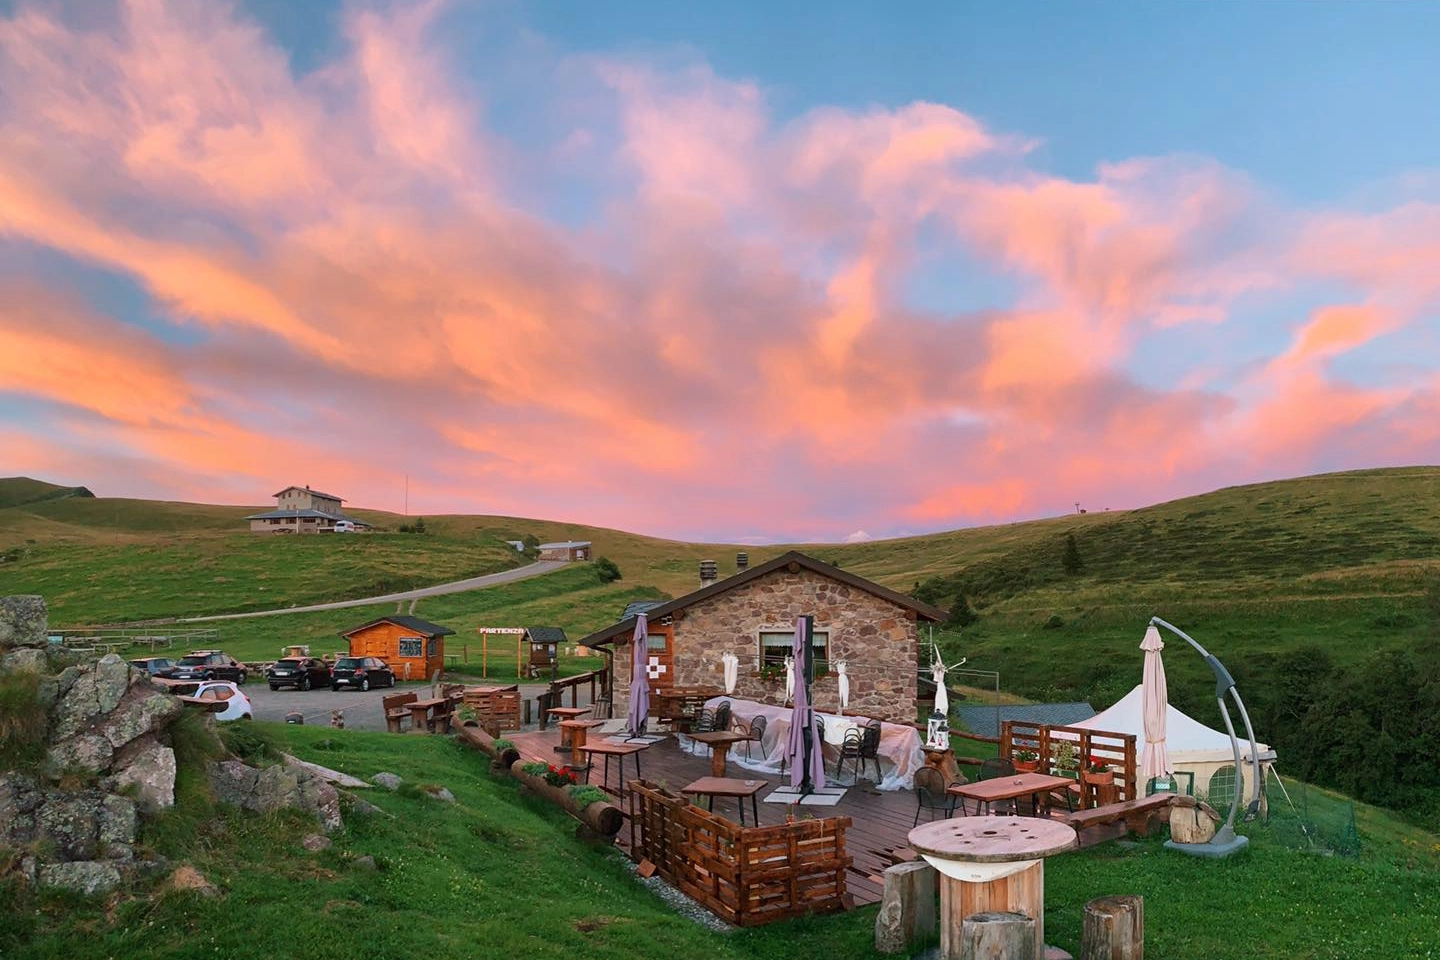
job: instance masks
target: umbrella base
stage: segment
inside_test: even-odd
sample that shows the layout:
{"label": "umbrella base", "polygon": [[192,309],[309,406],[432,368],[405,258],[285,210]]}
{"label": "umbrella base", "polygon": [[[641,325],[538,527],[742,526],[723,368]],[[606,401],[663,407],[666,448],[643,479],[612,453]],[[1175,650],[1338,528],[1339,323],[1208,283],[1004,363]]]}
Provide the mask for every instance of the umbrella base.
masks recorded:
{"label": "umbrella base", "polygon": [[1248,837],[1233,834],[1227,839],[1222,840],[1219,835],[1213,840],[1207,843],[1193,844],[1178,843],[1170,839],[1163,844],[1165,848],[1175,850],[1193,856],[1216,859],[1224,858],[1235,854],[1245,849],[1248,845]]}

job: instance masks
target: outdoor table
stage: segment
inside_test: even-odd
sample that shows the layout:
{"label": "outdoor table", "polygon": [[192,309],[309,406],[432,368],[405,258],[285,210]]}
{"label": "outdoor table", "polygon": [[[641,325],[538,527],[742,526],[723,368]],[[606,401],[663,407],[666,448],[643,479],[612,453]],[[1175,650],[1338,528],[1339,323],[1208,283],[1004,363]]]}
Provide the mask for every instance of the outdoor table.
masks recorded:
{"label": "outdoor table", "polygon": [[562,736],[561,743],[554,748],[558,752],[565,752],[570,751],[569,738],[565,735],[563,721],[574,720],[588,712],[590,708],[568,707],[548,707],[545,712],[548,716],[555,717],[561,721]]}
{"label": "outdoor table", "polygon": [[405,706],[411,713],[412,732],[419,733],[428,733],[428,724],[430,711],[435,707],[447,703],[447,698],[440,698],[422,699],[409,702]]}
{"label": "outdoor table", "polygon": [[569,719],[560,721],[560,727],[562,744],[556,749],[571,752],[571,768],[577,771],[585,768],[586,762],[583,754],[586,744],[588,729],[604,722],[592,719],[585,720]]}
{"label": "outdoor table", "polygon": [[[639,754],[650,747],[649,743],[617,743],[599,742],[587,744],[581,748],[585,753],[591,755],[601,755],[605,757],[602,785],[608,788],[608,773],[610,756],[618,756],[620,765],[617,794],[617,799],[623,801],[623,761],[625,756],[634,754],[637,780],[641,775]],[[586,770],[586,781],[588,784],[588,764]]]}
{"label": "outdoor table", "polygon": [[733,797],[738,799],[741,826],[745,825],[744,808],[744,798],[750,797],[754,824],[759,825],[757,795],[769,785],[765,780],[745,780],[721,777],[703,777],[684,787],[681,793],[707,797],[709,801],[708,809],[713,811],[714,797]]}
{"label": "outdoor table", "polygon": [[1040,799],[1035,805],[1037,810],[1044,809],[1048,811],[1048,796],[1050,791],[1067,789],[1074,782],[1071,778],[1035,773],[1025,773],[1012,776],[1004,775],[986,780],[949,786],[946,792],[952,795],[975,800],[978,804],[985,803],[987,810],[994,801],[1009,800],[1028,795]]}
{"label": "outdoor table", "polygon": [[963,919],[973,914],[993,911],[1021,913],[1035,920],[1036,957],[1044,957],[1044,858],[1077,847],[1076,830],[1056,821],[1017,817],[967,817],[934,821],[909,832],[908,844],[941,873],[941,960],[959,960]]}
{"label": "outdoor table", "polygon": [[690,738],[711,747],[712,776],[724,779],[726,772],[726,757],[730,747],[734,743],[750,740],[749,734],[728,730],[689,734]]}

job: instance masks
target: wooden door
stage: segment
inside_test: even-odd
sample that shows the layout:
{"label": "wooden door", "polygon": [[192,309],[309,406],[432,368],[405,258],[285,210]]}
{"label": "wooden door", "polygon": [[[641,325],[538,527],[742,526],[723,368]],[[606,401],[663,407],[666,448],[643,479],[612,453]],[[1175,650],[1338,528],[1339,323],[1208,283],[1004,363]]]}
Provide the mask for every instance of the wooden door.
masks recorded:
{"label": "wooden door", "polygon": [[673,627],[652,627],[648,635],[647,668],[647,676],[652,689],[665,689],[675,685],[673,646]]}

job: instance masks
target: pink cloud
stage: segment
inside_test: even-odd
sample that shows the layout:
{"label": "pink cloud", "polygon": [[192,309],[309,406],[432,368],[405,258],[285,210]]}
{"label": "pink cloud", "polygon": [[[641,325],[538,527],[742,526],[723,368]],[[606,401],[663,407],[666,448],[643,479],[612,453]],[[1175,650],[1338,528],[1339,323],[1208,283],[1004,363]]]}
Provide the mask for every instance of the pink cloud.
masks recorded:
{"label": "pink cloud", "polygon": [[[1131,158],[1071,180],[1035,168],[1031,137],[986,126],[956,105],[925,103],[858,110],[823,107],[778,120],[764,85],[688,60],[574,56],[527,67],[534,109],[584,110],[548,144],[521,146],[503,136],[490,107],[516,92],[462,71],[443,46],[436,3],[358,7],[346,16],[340,53],[307,74],[232,4],[133,2],[88,23],[24,4],[0,32],[0,242],[37,248],[127,277],[187,336],[181,344],[34,281],[0,307],[0,389],[45,405],[51,428],[8,427],[33,471],[129,463],[128,477],[179,476],[163,493],[256,501],[298,471],[360,504],[396,508],[405,473],[420,508],[553,516],[676,535],[833,539],[849,533],[1009,519],[1069,509],[1075,499],[1125,506],[1173,496],[1274,460],[1304,471],[1367,430],[1390,461],[1435,458],[1437,435],[1408,421],[1435,406],[1435,381],[1378,386],[1345,382],[1343,360],[1378,350],[1433,306],[1440,217],[1418,205],[1370,215],[1282,210],[1245,176],[1202,158]],[[1184,332],[1222,344],[1236,333],[1245,298],[1336,279],[1355,288],[1354,300],[1283,321],[1294,337],[1238,373],[1224,370],[1162,389],[1147,384],[1139,343]],[[911,301],[917,269],[950,256],[1015,282],[1014,298],[986,309],[941,311]],[[579,226],[541,212],[558,162],[598,200]],[[357,452],[373,445],[393,459],[385,474]]]}

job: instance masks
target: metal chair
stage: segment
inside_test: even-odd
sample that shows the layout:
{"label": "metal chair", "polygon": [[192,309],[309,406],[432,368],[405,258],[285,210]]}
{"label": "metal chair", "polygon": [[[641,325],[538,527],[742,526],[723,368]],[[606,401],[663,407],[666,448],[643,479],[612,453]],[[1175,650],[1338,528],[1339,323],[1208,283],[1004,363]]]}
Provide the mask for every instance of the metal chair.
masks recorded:
{"label": "metal chair", "polygon": [[700,733],[712,732],[717,729],[715,712],[710,710],[702,710],[693,728],[693,732]]}
{"label": "metal chair", "polygon": [[713,729],[717,731],[724,731],[730,729],[731,717],[731,705],[729,700],[722,700],[717,705],[714,711],[714,722]]}
{"label": "metal chair", "polygon": [[921,811],[927,809],[931,811],[930,819],[934,820],[934,811],[942,809],[946,811],[947,820],[954,812],[954,798],[947,793],[945,779],[938,769],[926,766],[916,771],[912,780],[917,799],[917,810],[912,826],[917,826]]}
{"label": "metal chair", "polygon": [[875,772],[875,783],[882,782],[883,778],[878,757],[881,737],[881,721],[874,720],[866,725],[862,734],[861,750],[859,758],[860,766],[862,770],[866,759],[873,761]]}
{"label": "metal chair", "polygon": [[748,731],[749,735],[745,743],[745,750],[747,759],[751,758],[750,749],[752,743],[760,744],[763,752],[763,738],[768,726],[767,719],[763,716],[757,716],[751,721]]}
{"label": "metal chair", "polygon": [[863,734],[859,728],[852,728],[845,733],[836,762],[835,773],[836,780],[840,779],[846,760],[854,760],[855,776],[858,781]]}

